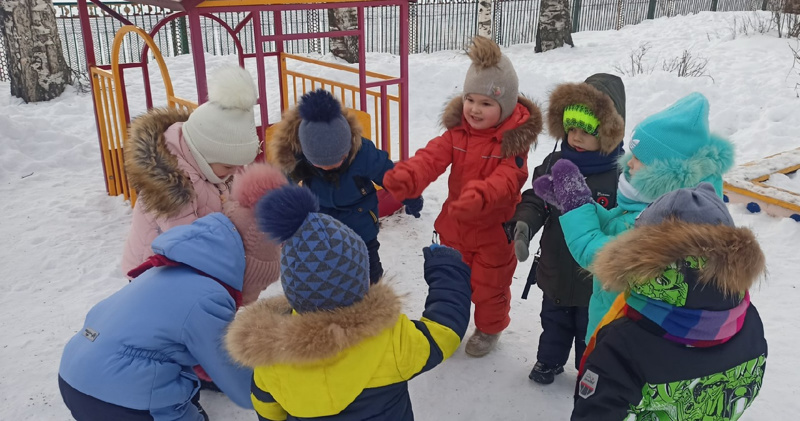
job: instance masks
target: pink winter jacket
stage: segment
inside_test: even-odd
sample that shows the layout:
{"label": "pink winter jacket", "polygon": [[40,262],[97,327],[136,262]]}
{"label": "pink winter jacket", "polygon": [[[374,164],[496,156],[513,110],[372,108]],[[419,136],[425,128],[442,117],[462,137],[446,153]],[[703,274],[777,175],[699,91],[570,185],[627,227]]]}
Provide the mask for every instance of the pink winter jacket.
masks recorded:
{"label": "pink winter jacket", "polygon": [[123,252],[122,269],[125,274],[145,261],[152,254],[151,243],[157,236],[171,227],[188,224],[201,217],[214,212],[221,212],[223,202],[227,200],[228,188],[226,184],[213,184],[203,175],[182,137],[181,126],[188,118],[189,112],[163,108],[151,110],[131,123],[129,141],[125,149],[125,167],[129,182],[136,191],[138,196],[133,212],[131,226]]}

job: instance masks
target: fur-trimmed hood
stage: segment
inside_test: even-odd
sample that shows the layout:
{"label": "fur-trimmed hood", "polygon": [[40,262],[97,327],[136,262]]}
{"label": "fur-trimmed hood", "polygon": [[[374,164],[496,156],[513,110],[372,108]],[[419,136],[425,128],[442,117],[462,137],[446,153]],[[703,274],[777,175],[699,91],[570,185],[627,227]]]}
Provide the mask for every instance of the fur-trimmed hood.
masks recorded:
{"label": "fur-trimmed hood", "polygon": [[256,367],[277,364],[302,364],[329,358],[393,326],[401,313],[401,300],[385,281],[372,286],[362,301],[347,307],[342,307],[332,311],[322,311],[311,313],[293,314],[287,299],[283,296],[264,299],[242,309],[228,328],[225,340],[228,351],[234,360],[245,366]]}
{"label": "fur-trimmed hood", "polygon": [[[286,174],[295,179],[303,179],[296,174],[298,164],[303,157],[301,144],[298,133],[300,124],[302,120],[296,107],[285,112],[277,128],[268,145],[271,161]],[[342,106],[342,111],[351,129],[351,149],[347,161],[351,164],[362,145],[362,129],[357,120],[354,113]]]}
{"label": "fur-trimmed hood", "polygon": [[138,197],[148,211],[159,217],[171,217],[194,198],[195,193],[191,180],[180,167],[178,159],[170,150],[164,133],[174,123],[187,121],[191,112],[169,108],[154,108],[132,121],[129,131],[129,137],[124,153],[124,161],[126,174],[131,187],[137,191]]}
{"label": "fur-trimmed hood", "polygon": [[589,77],[584,83],[568,83],[557,86],[550,95],[547,117],[548,132],[558,140],[566,139],[566,134],[563,124],[563,117],[565,108],[570,105],[583,104],[593,111],[595,115],[600,122],[597,135],[600,145],[600,149],[605,155],[613,152],[623,140],[625,133],[625,92],[623,83],[619,77],[607,74],[597,74]]}
{"label": "fur-trimmed hood", "polygon": [[632,285],[648,283],[659,276],[671,265],[690,257],[706,259],[698,271],[697,282],[700,287],[710,286],[725,296],[740,294],[749,289],[766,272],[765,257],[753,232],[746,228],[740,228],[723,225],[692,224],[671,218],[659,224],[638,227],[622,234],[599,251],[590,269],[602,283],[605,289],[620,291]]}
{"label": "fur-trimmed hood", "polygon": [[[502,133],[502,144],[501,149],[503,157],[509,157],[528,153],[529,149],[537,143],[538,136],[541,132],[542,128],[542,115],[539,107],[531,100],[519,94],[517,101],[529,111],[530,115],[527,121],[515,128]],[[463,96],[458,96],[449,101],[445,108],[441,117],[441,125],[448,130],[467,123],[463,121]]]}

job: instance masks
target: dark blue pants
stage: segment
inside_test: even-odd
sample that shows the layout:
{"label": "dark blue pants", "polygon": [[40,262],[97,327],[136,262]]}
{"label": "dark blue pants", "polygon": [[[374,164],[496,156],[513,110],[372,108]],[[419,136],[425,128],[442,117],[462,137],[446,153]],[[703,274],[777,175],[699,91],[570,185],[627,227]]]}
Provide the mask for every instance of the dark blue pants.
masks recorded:
{"label": "dark blue pants", "polygon": [[380,244],[377,238],[365,243],[368,251],[369,263],[369,269],[370,283],[373,284],[377,283],[383,275],[383,270],[378,251],[380,247]]}
{"label": "dark blue pants", "polygon": [[[58,379],[60,391],[64,402],[70,411],[74,419],[78,421],[106,421],[110,420],[119,421],[153,421],[154,419],[148,410],[137,410],[120,406],[105,402],[83,393],[72,387],[59,376]],[[192,399],[192,403],[195,404],[206,421],[208,421],[208,416],[199,404],[200,393],[198,392]]]}
{"label": "dark blue pants", "polygon": [[588,321],[588,307],[569,307],[559,306],[546,296],[544,296],[540,315],[543,331],[540,337],[537,356],[537,360],[549,365],[564,365],[567,361],[574,342],[575,364],[577,369],[586,346],[585,339]]}

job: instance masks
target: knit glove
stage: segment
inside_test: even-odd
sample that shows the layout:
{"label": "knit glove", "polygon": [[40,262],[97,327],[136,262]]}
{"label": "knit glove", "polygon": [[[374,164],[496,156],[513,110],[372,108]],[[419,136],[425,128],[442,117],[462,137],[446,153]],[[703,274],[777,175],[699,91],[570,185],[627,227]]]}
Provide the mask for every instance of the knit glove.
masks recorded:
{"label": "knit glove", "polygon": [[522,221],[511,221],[504,224],[504,229],[509,242],[514,241],[514,246],[515,254],[519,262],[525,262],[529,256],[530,234],[530,230],[528,224]]}
{"label": "knit glove", "polygon": [[413,216],[416,218],[420,218],[420,213],[423,207],[423,203],[424,201],[422,196],[412,199],[407,199],[402,202],[405,207],[405,213]]}
{"label": "knit glove", "polygon": [[538,197],[560,210],[562,207],[558,201],[555,194],[554,189],[553,177],[549,174],[536,178],[533,182],[533,188],[534,192]]}
{"label": "knit glove", "polygon": [[485,202],[482,194],[477,189],[468,187],[461,191],[462,192],[459,198],[450,204],[450,210],[452,215],[457,219],[464,220],[474,217],[483,209]]}
{"label": "knit glove", "polygon": [[383,187],[397,200],[401,202],[406,201],[413,192],[414,186],[412,174],[408,171],[402,168],[396,167],[388,171],[384,174],[383,181]]}
{"label": "knit glove", "polygon": [[423,248],[423,254],[425,261],[429,260],[433,258],[442,258],[455,260],[462,261],[462,256],[460,252],[456,249],[438,244],[431,244],[433,245]]}
{"label": "knit glove", "polygon": [[557,201],[561,204],[561,211],[565,213],[584,205],[593,202],[592,193],[578,167],[570,161],[565,159],[559,159],[553,166],[551,171],[553,178],[553,190],[556,196]]}

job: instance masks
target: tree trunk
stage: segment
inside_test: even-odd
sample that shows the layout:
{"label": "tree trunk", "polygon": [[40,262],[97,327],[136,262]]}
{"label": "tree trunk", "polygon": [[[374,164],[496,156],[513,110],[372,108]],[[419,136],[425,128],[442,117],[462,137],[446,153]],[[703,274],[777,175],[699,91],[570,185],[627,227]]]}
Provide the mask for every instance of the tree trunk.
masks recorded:
{"label": "tree trunk", "polygon": [[479,0],[478,5],[478,35],[488,38],[492,39],[492,0]]}
{"label": "tree trunk", "polygon": [[541,0],[540,7],[540,17],[536,37],[535,52],[544,52],[561,47],[565,44],[574,46],[571,36],[572,25],[568,0]]}
{"label": "tree trunk", "polygon": [[63,56],[62,45],[57,29],[54,9],[50,0],[3,0],[0,9],[0,28],[4,35],[9,73],[11,94],[21,98],[26,102],[48,101],[59,96],[70,82],[71,72]]}
{"label": "tree trunk", "polygon": [[[358,40],[358,36],[347,36],[345,37],[338,37],[330,38],[330,50],[335,56],[343,59],[350,63],[357,63],[359,59]],[[357,8],[340,8],[338,9],[328,9],[329,26],[331,31],[341,31],[358,29]]]}

